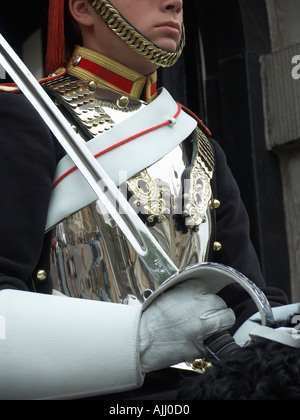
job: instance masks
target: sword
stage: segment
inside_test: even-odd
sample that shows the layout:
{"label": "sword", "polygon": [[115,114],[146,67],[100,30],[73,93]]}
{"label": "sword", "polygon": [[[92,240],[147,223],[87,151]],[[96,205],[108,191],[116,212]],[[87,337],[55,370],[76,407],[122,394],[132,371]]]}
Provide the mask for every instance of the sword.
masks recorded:
{"label": "sword", "polygon": [[[228,267],[212,263],[197,264],[180,271],[155,239],[113,182],[87,147],[85,142],[72,128],[69,123],[59,110],[22,61],[0,33],[0,63],[13,79],[20,89],[37,111],[94,191],[101,202],[120,228],[137,253],[156,282],[158,286],[162,286],[160,290],[165,290],[170,282],[175,283],[192,278],[196,278],[203,271],[209,275],[213,274],[224,282],[224,286],[233,282],[239,283],[252,297],[261,315],[263,325],[267,325],[273,321],[273,315],[268,300],[256,285],[240,273]],[[151,296],[146,301],[149,306],[152,300]]]}

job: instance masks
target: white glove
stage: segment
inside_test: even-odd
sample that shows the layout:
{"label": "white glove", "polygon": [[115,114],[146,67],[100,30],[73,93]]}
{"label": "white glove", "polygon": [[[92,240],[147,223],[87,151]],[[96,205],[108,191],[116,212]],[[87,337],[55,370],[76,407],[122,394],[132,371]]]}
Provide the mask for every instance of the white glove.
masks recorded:
{"label": "white glove", "polygon": [[142,369],[145,373],[165,368],[181,362],[190,361],[201,357],[204,352],[203,343],[205,339],[218,332],[231,328],[235,321],[235,316],[232,310],[228,309],[224,301],[216,295],[210,293],[206,286],[198,280],[191,280],[182,283],[158,296],[144,312],[141,319],[140,342],[140,353]]}

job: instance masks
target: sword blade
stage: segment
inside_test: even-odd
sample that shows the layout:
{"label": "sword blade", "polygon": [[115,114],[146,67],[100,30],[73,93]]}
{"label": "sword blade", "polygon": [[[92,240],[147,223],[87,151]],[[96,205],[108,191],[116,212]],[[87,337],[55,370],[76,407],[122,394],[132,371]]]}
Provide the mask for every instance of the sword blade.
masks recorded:
{"label": "sword blade", "polygon": [[18,86],[40,115],[96,194],[98,198],[115,221],[135,250],[158,285],[162,283],[174,274],[178,273],[178,269],[153,236],[132,208],[116,186],[87,147],[85,142],[72,128],[68,122],[32,74],[0,33],[0,63]]}

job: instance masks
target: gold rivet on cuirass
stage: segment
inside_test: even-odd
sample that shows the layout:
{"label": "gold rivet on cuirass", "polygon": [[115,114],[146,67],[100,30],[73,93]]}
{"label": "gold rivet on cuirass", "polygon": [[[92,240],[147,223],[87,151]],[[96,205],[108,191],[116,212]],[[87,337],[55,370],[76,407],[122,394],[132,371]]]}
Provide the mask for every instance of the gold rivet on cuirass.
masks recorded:
{"label": "gold rivet on cuirass", "polygon": [[97,83],[94,81],[90,81],[92,82],[89,82],[88,86],[88,90],[92,93],[94,93],[96,91],[97,87]]}
{"label": "gold rivet on cuirass", "polygon": [[129,102],[129,98],[126,96],[121,96],[117,101],[117,106],[121,108],[124,108],[128,106]]}

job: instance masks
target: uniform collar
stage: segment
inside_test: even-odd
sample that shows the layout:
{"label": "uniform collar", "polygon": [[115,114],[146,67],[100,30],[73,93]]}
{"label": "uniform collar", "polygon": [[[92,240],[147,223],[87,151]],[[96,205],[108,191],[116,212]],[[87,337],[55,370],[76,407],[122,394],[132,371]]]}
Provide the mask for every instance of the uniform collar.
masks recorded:
{"label": "uniform collar", "polygon": [[74,51],[67,70],[69,74],[84,80],[91,80],[134,98],[144,100],[147,102],[151,102],[156,97],[157,89],[157,71],[147,76],[140,74],[125,66],[92,50],[79,46],[77,46]]}

